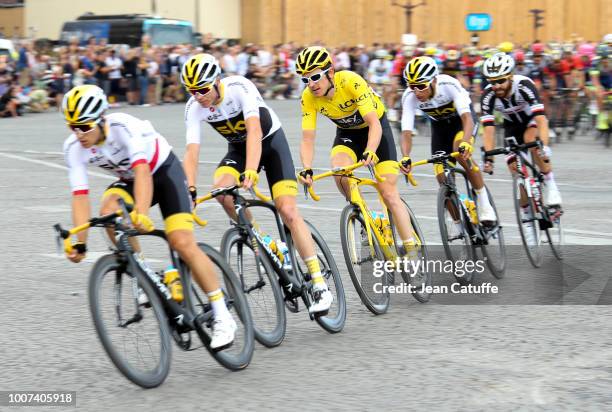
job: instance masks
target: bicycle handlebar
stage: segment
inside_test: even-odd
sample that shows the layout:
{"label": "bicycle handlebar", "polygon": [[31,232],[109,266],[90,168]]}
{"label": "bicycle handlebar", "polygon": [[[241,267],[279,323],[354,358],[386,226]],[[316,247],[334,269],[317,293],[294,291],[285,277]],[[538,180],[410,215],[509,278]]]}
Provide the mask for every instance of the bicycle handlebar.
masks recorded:
{"label": "bicycle handlebar", "polygon": [[[343,175],[347,176],[352,174],[353,171],[365,165],[361,162],[358,162],[348,166],[338,167],[333,168],[330,170],[317,175],[312,176],[313,183],[316,181],[330,176]],[[373,179],[379,182],[384,182],[386,178],[378,174],[374,166],[368,164],[368,168]],[[315,193],[312,184],[309,188],[304,184],[305,191],[305,195],[309,194],[313,200],[318,201],[320,200],[320,196]]]}
{"label": "bicycle handlebar", "polygon": [[[458,151],[459,152],[453,152],[449,154],[445,153],[435,154],[430,158],[421,160],[416,162],[412,162],[412,167],[414,167],[432,163],[441,163],[448,160],[452,158],[453,159],[459,157],[462,153]],[[479,172],[480,171],[479,167],[474,163],[476,162],[471,161],[471,170],[475,172]]]}
{"label": "bicycle handlebar", "polygon": [[[192,215],[195,222],[202,227],[206,226],[208,222],[197,215],[196,210],[197,206],[202,203],[222,195],[233,194],[233,192],[243,187],[239,185],[231,185],[233,186],[222,187],[211,190],[209,193],[203,196],[196,198],[194,207],[192,211]],[[249,191],[262,201],[266,202],[270,202],[272,199],[260,192],[255,184]]]}
{"label": "bicycle handlebar", "polygon": [[494,156],[502,154],[508,154],[512,152],[517,152],[521,151],[535,147],[541,147],[541,141],[540,140],[532,142],[526,143],[519,145],[512,144],[512,145],[506,147],[493,149],[488,151],[483,151],[484,156]]}
{"label": "bicycle handlebar", "polygon": [[132,222],[129,213],[133,208],[133,206],[126,204],[122,198],[118,200],[121,209],[115,212],[110,214],[89,219],[87,223],[74,227],[68,230],[62,228],[61,224],[58,223],[53,226],[55,230],[59,246],[59,240],[63,238],[64,250],[65,254],[71,254],[74,248],[69,238],[74,235],[95,226],[108,226],[110,225],[117,226],[116,218],[125,215],[128,225],[131,226]]}

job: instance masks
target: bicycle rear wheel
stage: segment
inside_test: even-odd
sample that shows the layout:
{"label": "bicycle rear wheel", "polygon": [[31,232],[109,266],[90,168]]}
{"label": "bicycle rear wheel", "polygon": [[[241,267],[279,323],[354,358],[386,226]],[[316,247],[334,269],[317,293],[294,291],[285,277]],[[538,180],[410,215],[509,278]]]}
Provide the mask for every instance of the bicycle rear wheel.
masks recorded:
{"label": "bicycle rear wheel", "polygon": [[[304,220],[309,229],[314,242],[315,252],[318,259],[321,272],[329,289],[334,297],[334,300],[326,316],[319,316],[315,318],[317,322],[322,328],[331,333],[338,333],[343,329],[346,319],[346,301],[344,289],[339,270],[337,266],[334,258],[326,242],[316,228],[309,222]],[[306,267],[297,260],[297,268],[304,278],[309,278],[309,274]],[[291,234],[286,226],[285,230],[288,242],[292,243]]]}
{"label": "bicycle rear wheel", "polygon": [[283,294],[277,277],[265,253],[260,249],[257,254],[253,252],[253,247],[238,227],[234,227],[226,231],[221,241],[221,252],[232,269],[242,283],[242,287],[250,307],[254,325],[255,339],[266,347],[274,347],[280,345],[285,337],[286,329],[286,315]]}
{"label": "bicycle rear wheel", "polygon": [[164,382],[170,370],[171,352],[171,342],[168,321],[162,304],[156,292],[140,270],[136,275],[125,272],[125,264],[119,262],[116,255],[110,254],[98,259],[90,274],[88,290],[90,309],[97,334],[105,350],[113,363],[130,381],[144,388],[154,388]]}
{"label": "bicycle rear wheel", "polygon": [[[409,215],[413,230],[415,235],[420,240],[421,246],[418,252],[417,260],[421,262],[420,270],[416,273],[400,271],[402,277],[405,283],[410,284],[414,287],[412,294],[415,299],[422,303],[427,302],[430,298],[430,293],[426,292],[424,288],[432,285],[432,275],[427,269],[429,257],[428,251],[424,236],[416,217],[407,203],[402,198],[402,201]],[[389,217],[396,249],[398,256],[403,257],[406,253],[403,243],[396,226],[395,222],[391,213],[389,213]]]}
{"label": "bicycle rear wheel", "polygon": [[[374,273],[376,262],[384,262],[385,260],[382,250],[376,238],[372,236],[372,245],[368,243],[366,224],[360,210],[356,206],[349,204],[343,209],[340,220],[341,242],[346,263],[351,279],[362,302],[371,312],[377,315],[385,313],[389,308],[390,296],[386,287],[390,282],[389,275],[385,274],[379,277]],[[376,287],[383,288],[376,293]]]}
{"label": "bicycle rear wheel", "polygon": [[[520,235],[529,260],[534,267],[540,267],[543,259],[543,254],[541,244],[542,242],[538,219],[535,218],[536,212],[535,200],[531,196],[527,197],[526,180],[518,176],[513,176],[513,195],[515,212]],[[524,213],[521,204],[521,197],[528,199],[525,209]]]}
{"label": "bicycle rear wheel", "polygon": [[[466,261],[474,261],[474,250],[471,238],[468,232],[467,225],[471,224],[462,206],[456,193],[451,191],[445,184],[439,188],[437,209],[440,232],[443,245],[447,259],[453,262]],[[466,285],[471,282],[474,275],[474,271],[465,271],[464,275],[455,277],[460,284]]]}
{"label": "bicycle rear wheel", "polygon": [[208,329],[212,327],[212,309],[205,292],[201,290],[195,281],[191,282],[192,300],[192,309],[196,318],[194,325],[202,341],[213,357],[223,366],[231,370],[238,370],[246,368],[251,361],[254,349],[254,337],[253,322],[247,300],[243,292],[241,283],[222,257],[220,253],[206,244],[198,242],[198,246],[210,259],[216,268],[216,272],[224,294],[226,304],[237,325],[234,342],[231,347],[220,351],[213,351],[209,345],[210,338]]}
{"label": "bicycle rear wheel", "polygon": [[485,187],[488,195],[489,201],[498,219],[494,228],[483,227],[483,230],[487,239],[487,244],[482,246],[482,251],[486,261],[487,266],[493,275],[494,276],[499,279],[503,278],[506,270],[506,251],[503,230],[501,226],[500,218],[494,202],[493,196],[486,186]]}

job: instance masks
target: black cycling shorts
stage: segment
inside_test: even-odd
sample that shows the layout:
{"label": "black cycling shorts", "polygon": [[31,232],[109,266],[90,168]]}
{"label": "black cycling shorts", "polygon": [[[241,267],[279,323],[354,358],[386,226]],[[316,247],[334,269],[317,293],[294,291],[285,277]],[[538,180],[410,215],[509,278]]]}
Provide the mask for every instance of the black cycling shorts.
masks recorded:
{"label": "black cycling shorts", "polygon": [[[187,181],[181,164],[178,158],[171,152],[165,161],[153,175],[153,194],[152,205],[159,204],[164,221],[166,234],[180,229],[189,230],[193,230],[193,220],[191,212],[191,198],[187,186]],[[107,196],[115,194],[121,197],[129,204],[134,204],[133,181],[119,180],[109,185],[103,195],[103,198]]]}
{"label": "black cycling shorts", "polygon": [[[298,190],[295,170],[288,143],[282,128],[280,128],[262,141],[262,153],[260,163],[257,171],[265,170],[270,190],[274,199],[284,195],[297,196]],[[218,165],[214,175],[215,179],[219,176],[225,174],[230,174],[239,182],[240,174],[244,172],[246,165],[246,142],[228,144],[228,151]]]}
{"label": "black cycling shorts", "polygon": [[[350,156],[355,163],[360,160],[367,146],[369,127],[358,129],[347,129],[337,128],[336,134],[331,153],[332,157],[339,153],[345,153]],[[399,167],[397,163],[397,153],[392,130],[385,114],[379,119],[382,127],[382,135],[380,143],[376,151],[379,161],[375,167],[377,172],[381,175],[390,174],[397,175],[399,172]]]}

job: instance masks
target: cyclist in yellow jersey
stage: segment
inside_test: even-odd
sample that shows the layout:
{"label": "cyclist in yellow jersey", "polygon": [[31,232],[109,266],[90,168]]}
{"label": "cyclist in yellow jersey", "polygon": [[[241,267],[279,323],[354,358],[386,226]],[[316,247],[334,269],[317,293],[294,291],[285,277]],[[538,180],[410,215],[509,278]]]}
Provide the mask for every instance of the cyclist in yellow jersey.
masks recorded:
{"label": "cyclist in yellow jersey", "polygon": [[[315,133],[318,112],[337,124],[336,136],[331,153],[331,162],[333,167],[347,166],[360,160],[366,165],[374,165],[378,173],[385,177],[385,181],[377,183],[379,190],[387,207],[397,223],[398,230],[406,250],[410,253],[418,246],[414,236],[409,216],[401,201],[397,187],[399,168],[397,162],[397,154],[392,132],[385,113],[385,108],[379,97],[375,94],[361,76],[351,71],[335,72],[329,52],[324,47],[312,46],[301,51],[296,60],[296,71],[303,83],[307,85],[302,94],[302,125],[303,135],[301,147],[301,157],[303,169],[300,173],[300,180],[309,187],[312,183]],[[346,179],[336,178],[336,183],[341,193],[349,200],[349,188]]]}

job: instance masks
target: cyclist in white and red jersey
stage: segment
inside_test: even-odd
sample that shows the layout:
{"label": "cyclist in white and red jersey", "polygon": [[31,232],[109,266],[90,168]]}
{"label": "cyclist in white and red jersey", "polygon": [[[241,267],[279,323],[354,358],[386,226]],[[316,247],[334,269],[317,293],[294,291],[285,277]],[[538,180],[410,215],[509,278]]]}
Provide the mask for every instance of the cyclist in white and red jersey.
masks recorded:
{"label": "cyclist in white and red jersey", "polygon": [[[90,218],[89,184],[86,170],[88,165],[100,167],[118,178],[104,193],[100,214],[109,214],[118,210],[118,198],[133,206],[131,217],[135,227],[143,231],[149,231],[154,228],[148,214],[151,205],[158,203],[164,218],[165,228],[169,244],[189,267],[199,285],[208,295],[214,314],[211,348],[219,350],[228,347],[234,340],[236,324],[227,308],[213,264],[197,245],[193,232],[193,220],[191,212],[191,203],[184,173],[179,160],[173,153],[166,139],[155,130],[151,123],[123,113],[104,114],[108,104],[105,94],[99,87],[91,85],[74,87],[63,97],[62,110],[69,127],[73,132],[64,142],[64,150],[72,192],[72,213],[74,226],[85,224]],[[76,263],[85,258],[87,231],[78,233],[78,241],[68,259]]]}

